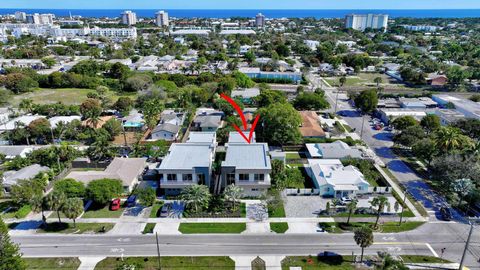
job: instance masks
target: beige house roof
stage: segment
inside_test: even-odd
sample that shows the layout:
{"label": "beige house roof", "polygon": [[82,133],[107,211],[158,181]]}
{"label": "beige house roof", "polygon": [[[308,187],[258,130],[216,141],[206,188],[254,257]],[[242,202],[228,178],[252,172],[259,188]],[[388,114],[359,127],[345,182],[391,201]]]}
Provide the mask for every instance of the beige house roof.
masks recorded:
{"label": "beige house roof", "polygon": [[138,177],[142,173],[146,166],[146,158],[115,158],[107,167],[104,171],[73,171],[68,174],[65,178],[71,178],[81,182],[87,184],[92,181],[105,178],[116,179],[121,180],[124,187],[131,187],[132,183],[134,183]]}

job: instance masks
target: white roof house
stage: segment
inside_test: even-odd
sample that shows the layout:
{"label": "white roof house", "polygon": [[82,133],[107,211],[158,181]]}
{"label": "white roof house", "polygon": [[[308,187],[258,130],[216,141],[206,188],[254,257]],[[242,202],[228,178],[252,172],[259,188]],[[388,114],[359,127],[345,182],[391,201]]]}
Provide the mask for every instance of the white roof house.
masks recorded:
{"label": "white roof house", "polygon": [[308,163],[309,167],[307,171],[313,181],[316,188],[320,189],[320,196],[349,197],[355,194],[359,191],[363,191],[368,190],[369,184],[365,179],[363,174],[354,166],[343,166],[340,160],[336,159],[308,159]]}
{"label": "white roof house", "polygon": [[31,179],[38,175],[38,174],[42,172],[46,172],[50,170],[50,168],[45,166],[42,166],[38,164],[34,164],[29,166],[28,166],[21,169],[17,171],[8,171],[4,172],[3,177],[3,186],[5,190],[5,191],[9,192],[11,186],[12,186],[18,183],[18,181]]}
{"label": "white roof house", "polygon": [[339,140],[331,143],[326,143],[306,144],[307,150],[308,150],[308,154],[310,158],[336,159],[347,158],[349,157],[354,158],[361,158],[362,154],[360,150],[356,149],[352,149],[349,145],[344,142]]}
{"label": "white roof house", "polygon": [[[236,131],[231,131],[229,134],[228,143],[247,143],[247,142],[241,134]],[[256,141],[256,136],[255,132],[253,132],[252,137],[250,143],[255,143]],[[250,137],[249,136],[249,131],[244,131],[243,133],[246,138]]]}
{"label": "white roof house", "polygon": [[190,143],[207,143],[213,146],[216,146],[217,142],[216,141],[216,132],[195,132],[191,131],[193,132],[189,132],[187,141],[185,142]]}
{"label": "white roof house", "polygon": [[231,96],[232,97],[241,97],[244,101],[249,100],[259,95],[260,95],[260,89],[258,88],[246,88],[248,89],[236,90],[232,91]]}
{"label": "white roof house", "polygon": [[32,122],[35,120],[42,118],[46,118],[44,116],[34,115],[24,115],[11,120],[3,125],[0,125],[0,130],[14,130],[16,126],[16,124],[14,123],[18,122],[23,124],[26,126],[27,126]]}
{"label": "white roof house", "polygon": [[81,120],[81,116],[56,116],[48,119],[52,128],[56,128],[58,124],[58,123],[62,122],[66,124],[71,122],[75,120]]}

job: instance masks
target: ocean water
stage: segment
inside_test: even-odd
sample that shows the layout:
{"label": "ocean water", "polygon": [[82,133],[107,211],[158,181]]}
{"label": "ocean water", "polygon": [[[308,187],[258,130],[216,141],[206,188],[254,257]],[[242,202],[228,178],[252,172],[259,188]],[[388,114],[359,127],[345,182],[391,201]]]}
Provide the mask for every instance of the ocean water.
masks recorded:
{"label": "ocean water", "polygon": [[[186,18],[219,18],[242,17],[253,17],[258,13],[262,13],[268,18],[280,18],[284,17],[291,18],[303,18],[307,17],[322,18],[341,18],[350,13],[384,13],[388,14],[393,18],[403,17],[422,18],[463,18],[480,17],[480,9],[457,9],[449,10],[445,9],[427,10],[423,9],[419,10],[414,9],[410,10],[406,9],[398,10],[341,10],[316,10],[312,9],[308,10],[237,10],[224,10],[198,9],[194,10],[184,9],[174,9],[170,10],[166,9],[171,17]],[[0,14],[12,14],[19,10],[29,13],[52,13],[59,16],[79,15],[83,17],[109,17],[111,18],[118,17],[123,10],[113,9],[93,9],[89,10],[61,9],[0,9]],[[154,17],[156,10],[148,10],[144,9],[138,10],[134,10],[138,17]]]}

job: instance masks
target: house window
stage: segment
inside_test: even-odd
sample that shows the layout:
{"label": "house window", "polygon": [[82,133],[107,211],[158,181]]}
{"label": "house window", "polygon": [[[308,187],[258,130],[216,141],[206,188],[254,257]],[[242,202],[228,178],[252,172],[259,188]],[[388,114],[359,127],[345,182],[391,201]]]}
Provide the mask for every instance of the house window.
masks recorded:
{"label": "house window", "polygon": [[260,189],[254,188],[252,188],[251,191],[258,191]]}
{"label": "house window", "polygon": [[205,174],[197,174],[197,182],[200,186],[201,185],[205,184]]}
{"label": "house window", "polygon": [[263,174],[254,174],[254,179],[255,181],[259,181],[263,182],[265,178],[265,175]]}
{"label": "house window", "polygon": [[177,175],[175,174],[167,174],[167,180],[170,181],[176,181],[177,179]]}
{"label": "house window", "polygon": [[182,179],[184,181],[191,181],[193,180],[192,175],[193,174],[183,174]]}
{"label": "house window", "polygon": [[249,181],[249,174],[239,174],[239,180],[242,181]]}

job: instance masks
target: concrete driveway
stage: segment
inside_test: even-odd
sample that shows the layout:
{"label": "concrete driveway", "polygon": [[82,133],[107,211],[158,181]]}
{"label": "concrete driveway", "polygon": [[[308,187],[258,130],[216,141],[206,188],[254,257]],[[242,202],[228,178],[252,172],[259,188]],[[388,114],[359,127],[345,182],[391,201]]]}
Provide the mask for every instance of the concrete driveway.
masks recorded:
{"label": "concrete driveway", "polygon": [[284,205],[286,217],[317,217],[320,211],[325,209],[327,200],[329,199],[325,199],[319,196],[285,196],[284,199]]}

